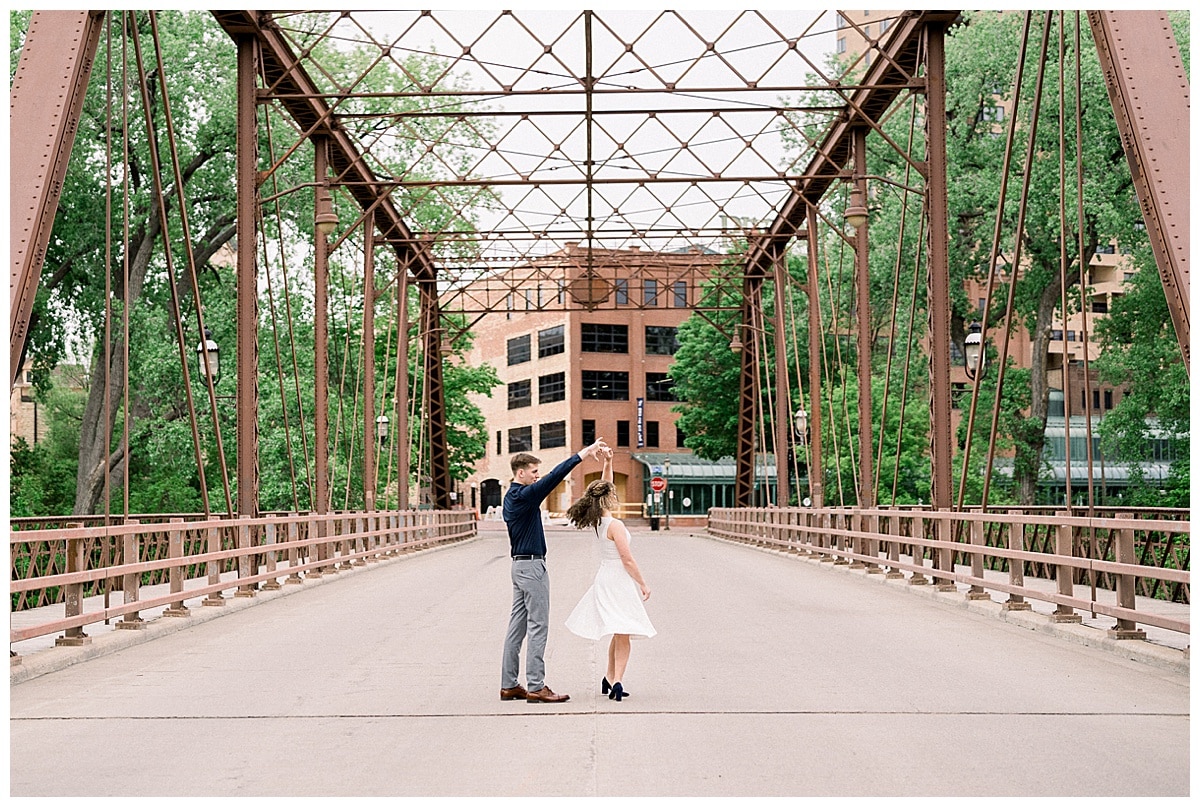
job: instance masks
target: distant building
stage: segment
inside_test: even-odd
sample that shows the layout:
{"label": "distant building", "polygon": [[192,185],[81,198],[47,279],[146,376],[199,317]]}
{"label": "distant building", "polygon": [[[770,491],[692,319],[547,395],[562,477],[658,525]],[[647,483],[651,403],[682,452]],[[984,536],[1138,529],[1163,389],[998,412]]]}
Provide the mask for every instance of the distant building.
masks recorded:
{"label": "distant building", "polygon": [[[676,399],[668,373],[678,346],[677,329],[700,300],[701,285],[726,256],[697,248],[672,253],[636,249],[593,249],[590,266],[586,248],[572,242],[561,250],[513,268],[488,274],[445,298],[447,311],[469,299],[495,310],[470,328],[476,339],[465,360],[472,364],[488,363],[497,368],[502,384],[491,397],[475,396],[489,429],[489,449],[462,491],[462,501],[484,513],[500,504],[511,479],[510,457],[528,451],[541,459],[543,472],[600,437],[614,448],[614,476],[620,497],[637,515],[651,498],[650,481],[657,474],[668,478],[671,515],[704,514],[710,506],[732,503],[733,461],[713,463],[696,458],[684,445],[685,436],[677,427]],[[561,514],[600,472],[600,464],[587,461],[552,493],[545,502],[547,511]]]}

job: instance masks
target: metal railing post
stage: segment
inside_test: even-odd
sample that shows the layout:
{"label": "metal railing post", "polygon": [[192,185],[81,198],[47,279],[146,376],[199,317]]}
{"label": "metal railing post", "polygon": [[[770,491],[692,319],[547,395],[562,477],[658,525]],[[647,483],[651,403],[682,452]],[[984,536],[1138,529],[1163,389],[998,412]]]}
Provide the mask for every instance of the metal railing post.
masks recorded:
{"label": "metal railing post", "polygon": [[[267,573],[275,572],[278,567],[277,532],[277,524],[272,520],[265,525],[264,544],[267,549],[265,553],[265,563]],[[263,583],[263,590],[276,590],[282,587],[280,580],[276,577],[269,579]]]}
{"label": "metal railing post", "polygon": [[[983,550],[985,546],[984,524],[980,521],[971,521],[970,525],[971,545],[971,573],[974,578],[983,579],[984,575],[984,567]],[[978,600],[991,599],[989,594],[982,585],[972,583],[965,595],[967,600]]]}
{"label": "metal railing post", "polygon": [[898,565],[900,561],[899,550],[900,545],[898,539],[901,535],[902,531],[901,519],[898,513],[894,513],[886,517],[886,521],[889,525],[888,533],[890,537],[887,543],[888,547],[888,556],[889,564],[885,579],[901,579],[905,576]]}
{"label": "metal railing post", "polygon": [[285,585],[292,585],[301,584],[303,580],[296,568],[300,562],[300,555],[299,550],[295,545],[298,539],[298,526],[296,520],[298,512],[290,512],[288,516],[287,533],[288,551],[289,575],[285,581]]}
{"label": "metal railing post", "polygon": [[[221,551],[221,530],[217,527],[209,527],[207,530],[206,553],[216,553]],[[219,584],[221,575],[220,568],[222,561],[210,559],[207,563],[208,573],[208,584],[213,585]],[[221,591],[214,591],[207,595],[201,604],[207,606],[222,606],[227,603]]]}
{"label": "metal railing post", "polygon": [[[122,535],[122,565],[129,565],[138,563],[140,559],[140,534],[135,533]],[[123,604],[128,604],[139,602],[140,592],[140,573],[127,573],[122,576],[122,594]],[[137,611],[132,611],[125,614],[121,621],[114,623],[115,629],[138,630],[145,628],[146,624]],[[140,520],[130,520],[125,523],[135,525],[140,524]]]}
{"label": "metal railing post", "polygon": [[[238,556],[238,576],[241,581],[254,576],[250,555],[245,552],[251,548],[250,526],[240,520],[236,526],[237,534],[237,547],[242,552]],[[242,583],[236,590],[235,597],[247,598],[257,596],[257,586],[253,583]]]}
{"label": "metal railing post", "polygon": [[[174,562],[169,569],[169,575],[170,593],[175,594],[182,594],[184,586],[183,553],[183,531],[181,527],[168,531],[168,556]],[[178,600],[172,602],[163,612],[164,616],[179,617],[186,617],[191,615],[182,597]],[[169,519],[171,524],[182,524],[184,519],[179,517]]]}
{"label": "metal railing post", "polygon": [[[1055,528],[1055,555],[1062,557],[1073,557],[1073,528],[1067,524],[1057,524]],[[1055,564],[1056,589],[1058,594],[1068,596],[1074,596],[1074,566],[1062,564]],[[1074,608],[1066,605],[1058,604],[1051,616],[1052,620],[1057,623],[1078,623],[1082,621],[1082,617],[1075,613]],[[1061,517],[1066,517],[1068,513],[1060,512],[1055,515]]]}
{"label": "metal railing post", "polygon": [[[85,571],[84,538],[66,538],[66,570],[69,573]],[[70,583],[63,586],[65,613],[67,618],[81,615],[83,610],[83,583]],[[91,643],[93,639],[85,634],[82,627],[74,627],[65,629],[63,636],[55,639],[55,646],[78,646]],[[67,523],[65,529],[78,529],[83,527],[81,523]]]}
{"label": "metal railing post", "polygon": [[[913,514],[910,523],[910,537],[915,540],[923,540],[925,535],[925,523],[924,516],[918,512]],[[925,546],[915,543],[909,545],[914,565],[924,568]],[[925,585],[930,582],[923,572],[915,571],[908,581],[909,585]]]}
{"label": "metal railing post", "polygon": [[[1138,564],[1133,529],[1123,527],[1114,531],[1114,553],[1116,562],[1124,564]],[[1136,609],[1136,576],[1129,574],[1121,574],[1116,576],[1117,605],[1123,608]],[[1116,626],[1108,630],[1108,637],[1116,639],[1146,639],[1146,633],[1136,627],[1136,621],[1118,618]],[[1117,513],[1115,517],[1132,520],[1132,513]]]}
{"label": "metal railing post", "polygon": [[[954,547],[938,547],[935,551],[936,565],[937,570],[947,573],[948,577],[935,577],[935,588],[940,592],[956,592],[957,588],[954,579]],[[949,542],[954,532],[950,519],[942,516],[949,511],[939,509],[933,512],[932,524],[934,540],[941,542]]]}
{"label": "metal railing post", "polygon": [[[1024,523],[1015,522],[1009,524],[1007,543],[1007,548],[1012,550],[1015,544],[1018,550],[1025,551]],[[1013,586],[1024,587],[1024,561],[1020,559],[1009,559],[1009,583]],[[1031,610],[1031,604],[1026,601],[1022,595],[1016,594],[1010,594],[1008,599],[1003,605],[1003,611],[1020,611]]]}

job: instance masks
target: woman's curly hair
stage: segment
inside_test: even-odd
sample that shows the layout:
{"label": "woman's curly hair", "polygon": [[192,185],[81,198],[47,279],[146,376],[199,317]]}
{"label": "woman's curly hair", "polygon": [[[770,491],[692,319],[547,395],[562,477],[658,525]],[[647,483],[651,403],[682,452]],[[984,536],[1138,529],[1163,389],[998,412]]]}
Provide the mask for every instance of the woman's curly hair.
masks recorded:
{"label": "woman's curly hair", "polygon": [[567,511],[567,516],[570,522],[578,529],[582,529],[597,526],[602,519],[602,512],[605,508],[605,504],[611,500],[615,500],[617,492],[615,485],[611,482],[603,480],[596,480],[588,485],[584,493]]}

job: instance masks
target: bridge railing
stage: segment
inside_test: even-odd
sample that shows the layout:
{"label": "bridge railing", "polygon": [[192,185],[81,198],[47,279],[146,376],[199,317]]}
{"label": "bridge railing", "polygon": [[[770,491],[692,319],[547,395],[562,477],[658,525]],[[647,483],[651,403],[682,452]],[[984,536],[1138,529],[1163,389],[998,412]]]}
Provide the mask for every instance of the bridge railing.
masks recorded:
{"label": "bridge railing", "polygon": [[[805,554],[829,562],[900,578],[909,572],[912,585],[930,583],[949,590],[960,584],[968,584],[967,598],[990,598],[989,591],[1008,595],[1007,609],[1028,609],[1030,600],[1053,603],[1056,621],[1080,621],[1076,609],[1115,618],[1114,636],[1140,636],[1137,623],[1190,634],[1190,620],[1137,609],[1138,595],[1190,604],[1190,522],[1129,511],[1108,513],[1103,517],[1068,516],[1062,511],[950,512],[924,509],[776,508],[715,508],[709,511],[708,532],[716,537]],[[1115,591],[1115,602],[1099,602],[1093,588],[1087,598],[1077,596],[1075,586],[1080,583]],[[1033,585],[1026,578],[1055,581],[1053,587]],[[1007,576],[985,576],[985,570],[1007,572]]]}
{"label": "bridge railing", "polygon": [[[63,631],[57,643],[76,644],[86,642],[83,627],[120,617],[119,627],[140,627],[139,611],[166,606],[166,615],[187,615],[183,600],[203,596],[205,605],[221,605],[224,593],[235,590],[235,596],[253,596],[259,588],[274,589],[380,560],[385,557],[465,540],[478,534],[474,511],[412,510],[314,514],[295,513],[254,518],[188,520],[185,515],[170,516],[165,523],[145,524],[136,519],[120,524],[85,526],[72,523],[57,529],[10,530],[10,600],[14,612],[60,602],[64,606],[63,617],[10,629],[10,643]],[[168,593],[143,596],[142,587],[169,583]],[[85,609],[85,599],[106,594],[102,606]],[[120,591],[120,604],[111,604],[107,593]]]}

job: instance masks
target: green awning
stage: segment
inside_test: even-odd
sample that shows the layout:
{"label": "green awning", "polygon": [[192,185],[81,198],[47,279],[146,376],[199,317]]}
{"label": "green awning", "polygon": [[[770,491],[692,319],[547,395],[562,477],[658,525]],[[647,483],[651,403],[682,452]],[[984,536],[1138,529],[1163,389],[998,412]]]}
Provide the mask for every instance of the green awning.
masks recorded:
{"label": "green awning", "polygon": [[[633,454],[633,459],[643,464],[647,470],[646,478],[661,476],[676,484],[694,483],[701,484],[732,484],[736,481],[737,465],[735,458],[727,457],[715,461],[700,458],[689,452],[647,452]],[[756,482],[774,482],[776,473],[774,453],[758,453],[756,457],[754,475]],[[668,470],[666,463],[669,459],[670,465]]]}

